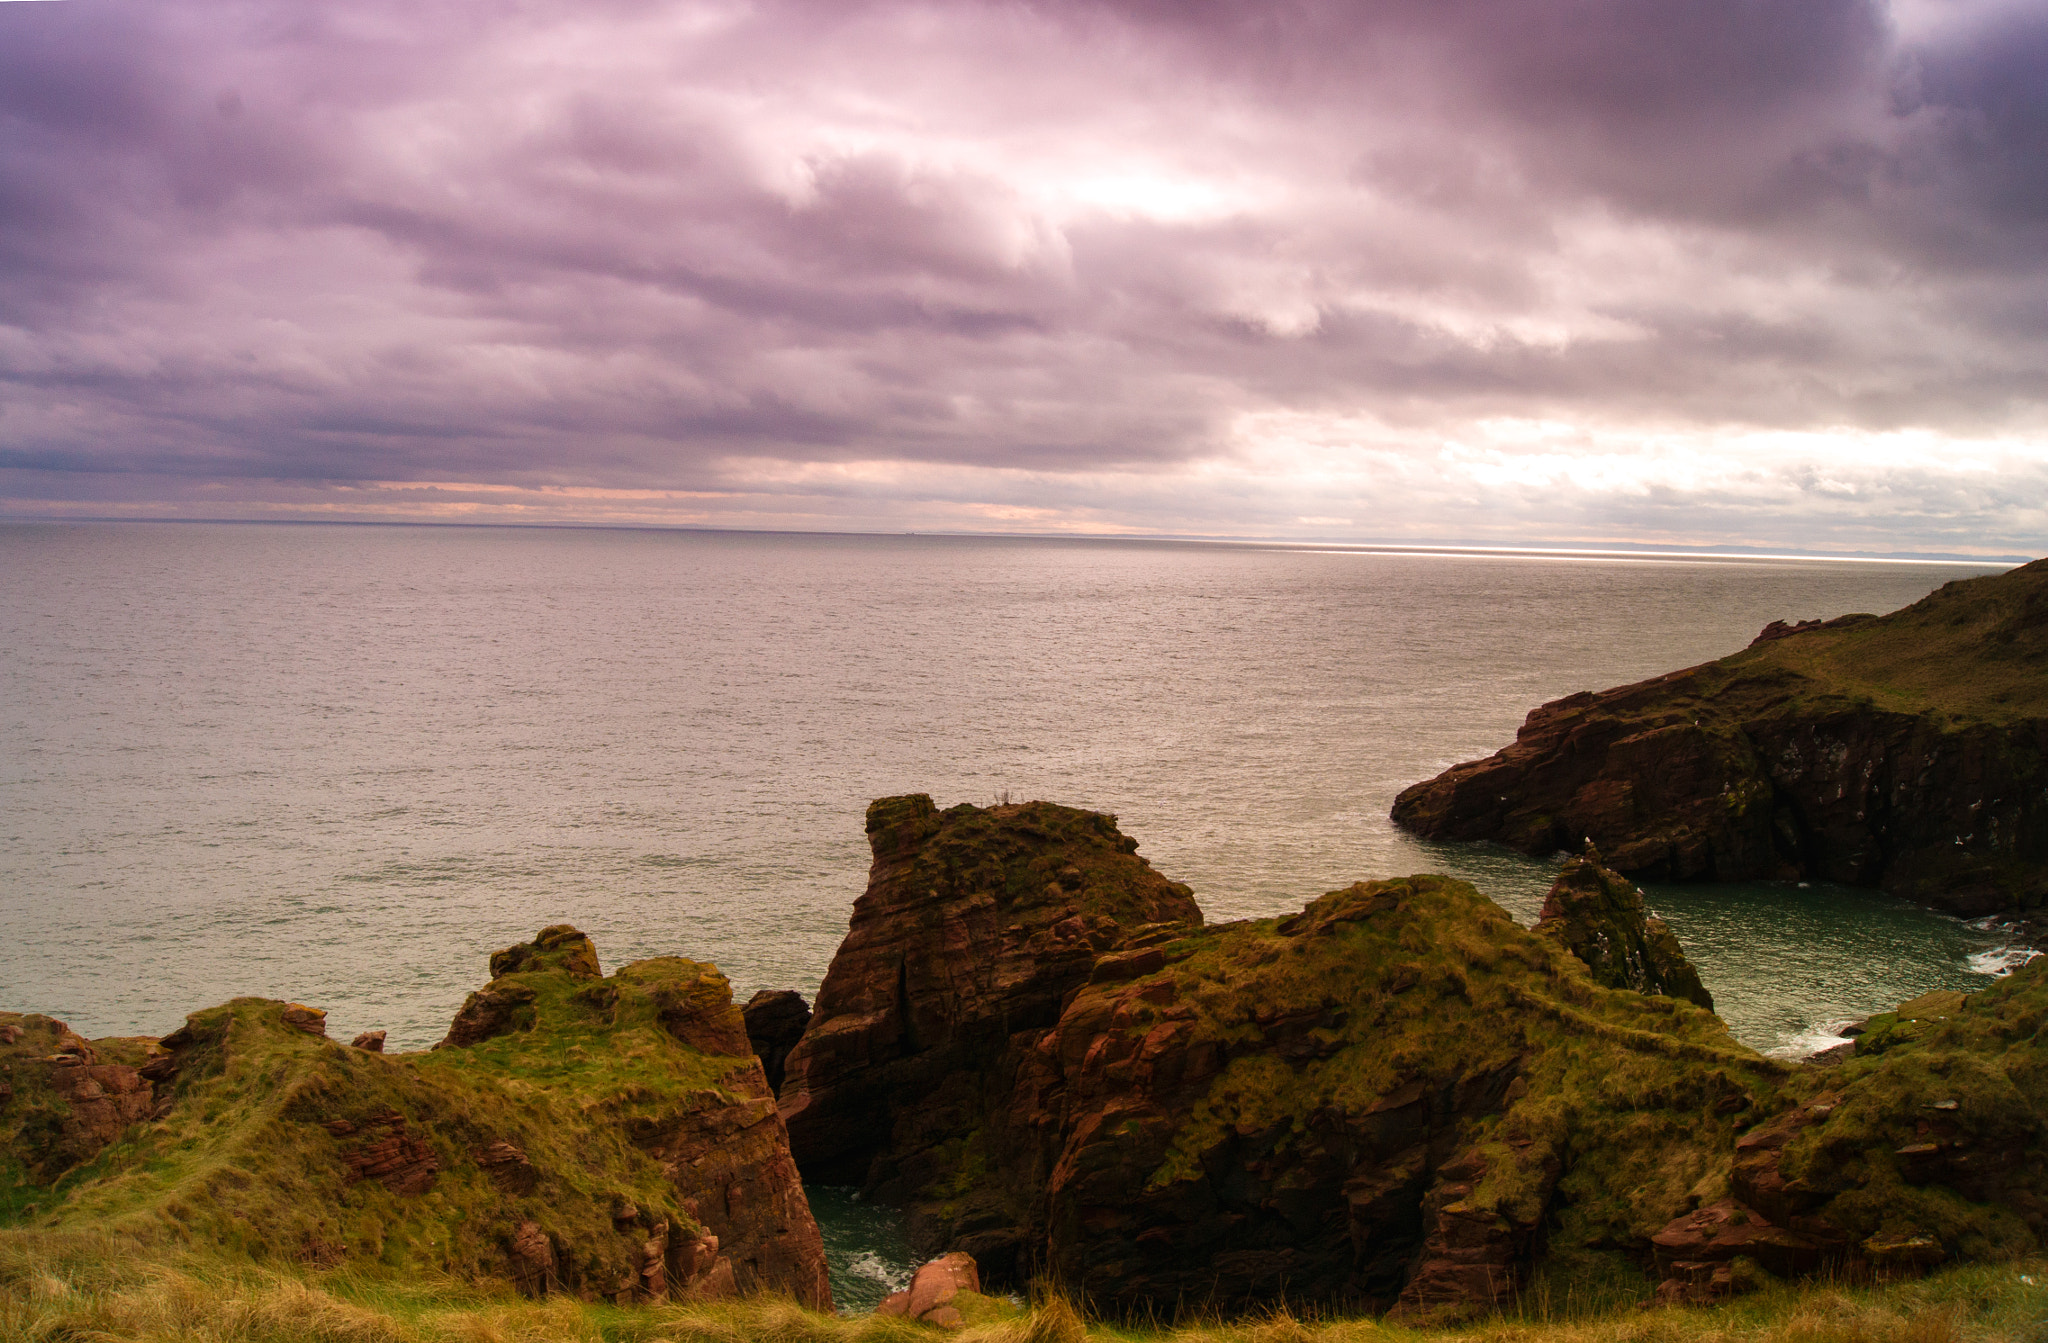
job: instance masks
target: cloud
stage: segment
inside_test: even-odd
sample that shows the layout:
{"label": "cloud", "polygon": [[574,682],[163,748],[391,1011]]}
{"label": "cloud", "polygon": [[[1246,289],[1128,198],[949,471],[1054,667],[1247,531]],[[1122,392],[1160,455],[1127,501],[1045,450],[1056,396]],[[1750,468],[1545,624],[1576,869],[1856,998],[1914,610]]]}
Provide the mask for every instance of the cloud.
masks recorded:
{"label": "cloud", "polygon": [[0,10],[0,508],[15,511],[585,518],[769,526],[918,526],[1544,539],[1758,540],[1856,548],[2041,550],[2048,229],[2048,20],[2026,5],[1877,6],[1860,0],[1370,4],[659,4],[614,0],[552,11],[474,0],[439,6],[92,2]]}

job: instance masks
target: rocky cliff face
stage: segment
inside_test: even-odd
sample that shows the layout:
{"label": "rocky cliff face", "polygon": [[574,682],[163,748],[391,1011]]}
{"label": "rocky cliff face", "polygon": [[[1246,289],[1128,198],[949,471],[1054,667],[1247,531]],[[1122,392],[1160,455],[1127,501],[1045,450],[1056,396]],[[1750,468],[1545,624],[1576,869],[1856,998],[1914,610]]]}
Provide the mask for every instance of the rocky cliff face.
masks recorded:
{"label": "rocky cliff face", "polygon": [[1666,1298],[1706,1300],[1736,1287],[1733,1268],[1741,1255],[1776,1273],[1802,1272],[1830,1262],[1860,1263],[1880,1272],[1919,1270],[1948,1261],[2005,1259],[2035,1252],[2048,1240],[2048,1066],[2040,1049],[2042,1024],[2048,1021],[2048,960],[2038,960],[1979,994],[1934,993],[1873,1019],[1848,1063],[1809,1072],[1810,1095],[1739,1138],[1724,1198],[1670,1225],[1653,1240]]}
{"label": "rocky cliff face", "polygon": [[0,1185],[38,1226],[99,1228],[213,1240],[251,1253],[331,1264],[355,1259],[470,1276],[505,1276],[532,1294],[560,1291],[630,1303],[771,1289],[829,1307],[823,1252],[772,1097],[724,978],[711,966],[674,957],[637,962],[603,978],[588,938],[561,926],[493,957],[494,980],[466,1001],[447,1040],[431,1054],[392,1056],[327,1040],[318,1009],[248,998],[197,1014],[161,1042],[81,1042],[49,1019],[0,1014],[0,1059],[15,1087],[0,1103]]}
{"label": "rocky cliff face", "polygon": [[[1552,894],[1547,928],[1526,932],[1467,884],[1427,875],[1336,890],[1289,918],[1209,926],[1154,918],[1187,898],[1137,908],[1081,955],[1069,940],[1045,941],[1051,985],[1016,958],[1030,941],[987,909],[1069,867],[1060,844],[1128,854],[1106,820],[1034,803],[1023,835],[1007,829],[1026,813],[932,812],[922,798],[877,804],[875,883],[792,1062],[783,1104],[823,1118],[857,1104],[887,1118],[816,1148],[821,1161],[868,1170],[870,1193],[908,1207],[922,1251],[967,1250],[999,1286],[1046,1273],[1108,1311],[1144,1313],[1310,1301],[1425,1320],[1496,1308],[1537,1277],[1639,1273],[1669,1300],[1704,1300],[1735,1289],[1753,1265],[1788,1274],[1855,1262],[1883,1269],[2020,1251],[2040,1243],[2048,1201],[2031,1177],[2000,1183],[1996,1171],[2040,1158],[2048,1072],[2035,1066],[2035,1028],[2048,1018],[2048,965],[1977,1000],[1874,1021],[1858,1060],[1829,1070],[1764,1059],[1732,1042],[1670,936],[1651,925],[1632,884],[1588,858],[1571,863]],[[1040,928],[1088,914],[1049,893]],[[1018,1015],[991,1025],[1005,988],[1017,989]],[[989,947],[985,981],[963,977],[976,947]],[[917,1055],[942,1050],[946,1068],[925,1070]]]}
{"label": "rocky cliff face", "polygon": [[1683,998],[1711,1011],[1714,1002],[1670,929],[1661,919],[1648,915],[1641,892],[1630,881],[1600,864],[1597,851],[1589,848],[1587,853],[1566,863],[1547,896],[1534,931],[1556,941],[1586,964],[1594,980],[1604,986]]}
{"label": "rocky cliff face", "polygon": [[[885,1201],[905,1202],[956,1163],[989,1104],[1009,1092],[1004,1059],[1012,1042],[1053,1026],[1067,997],[1089,978],[1098,955],[1141,931],[1162,932],[1201,920],[1188,889],[1156,874],[1108,816],[1038,802],[985,809],[962,804],[941,813],[924,794],[878,800],[867,812],[867,831],[874,858],[869,882],[813,1006],[813,1021],[788,1059],[781,1097],[795,1155],[809,1179],[862,1186]],[[977,1257],[1000,1270],[1005,1249],[992,1241],[978,1246]]]}
{"label": "rocky cliff face", "polygon": [[1305,1299],[1426,1315],[1500,1302],[1524,1279],[1547,1237],[1593,1254],[1649,1243],[1732,1145],[1739,1118],[1773,1108],[1790,1071],[1734,1046],[1716,1018],[1683,1002],[1606,990],[1557,942],[1527,933],[1465,884],[1427,876],[1336,891],[1293,918],[1204,928],[1187,892],[1147,869],[1107,818],[1046,805],[939,813],[922,797],[881,801],[870,814],[875,870],[781,1092],[799,1162],[909,1207],[920,1249],[968,1250],[998,1284],[1048,1271],[1110,1310]]}
{"label": "rocky cliff face", "polygon": [[1596,843],[1614,868],[1639,878],[1809,878],[1878,886],[1962,915],[2020,912],[2048,901],[2048,560],[2006,574],[1957,582],[1890,616],[1772,626],[1747,650],[1712,663],[1607,692],[1576,694],[1532,711],[1514,743],[1490,758],[1461,765],[1399,794],[1392,813],[1397,824],[1429,839],[1491,839],[1534,854]]}

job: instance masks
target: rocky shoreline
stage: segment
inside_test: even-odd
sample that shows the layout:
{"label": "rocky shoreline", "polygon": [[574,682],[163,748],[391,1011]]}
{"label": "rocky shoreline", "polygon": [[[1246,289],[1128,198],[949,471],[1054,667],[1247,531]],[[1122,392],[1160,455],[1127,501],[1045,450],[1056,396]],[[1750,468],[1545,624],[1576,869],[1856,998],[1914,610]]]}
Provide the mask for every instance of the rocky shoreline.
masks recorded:
{"label": "rocky shoreline", "polygon": [[1043,803],[941,810],[915,794],[870,807],[871,878],[816,1003],[768,992],[739,1009],[715,966],[672,957],[603,973],[588,938],[565,926],[498,953],[434,1051],[387,1055],[376,1038],[329,1041],[318,1008],[249,998],[196,1014],[166,1038],[84,1041],[50,1018],[0,1013],[0,1211],[11,1225],[221,1245],[258,1259],[428,1270],[629,1305],[775,1290],[829,1309],[823,1249],[799,1179],[851,1184],[905,1211],[917,1250],[944,1260],[891,1308],[940,1326],[957,1321],[956,1294],[1049,1280],[1112,1316],[1255,1310],[1282,1300],[1427,1324],[1503,1308],[1530,1287],[1631,1278],[1658,1300],[1696,1303],[1812,1271],[1887,1275],[2038,1250],[2048,1232],[2048,1065],[2042,1062],[2048,971],[2036,962],[1978,995],[1930,995],[1877,1018],[1825,1067],[1764,1058],[1731,1039],[1674,937],[1645,911],[1636,885],[1591,850],[1565,864],[1535,929],[1523,929],[1471,885],[1431,874],[1346,886],[1283,918],[1208,925],[1188,889],[1152,870],[1111,817]]}
{"label": "rocky shoreline", "polygon": [[1768,626],[1747,649],[1717,661],[1605,692],[1575,694],[1534,709],[1510,746],[1402,791],[1391,809],[1395,823],[1426,839],[1491,840],[1533,855],[1595,843],[1617,870],[1635,879],[1820,880],[1880,888],[1965,918],[1997,916],[2037,943],[2048,922],[2048,559],[2003,574],[1953,582],[1900,612]]}

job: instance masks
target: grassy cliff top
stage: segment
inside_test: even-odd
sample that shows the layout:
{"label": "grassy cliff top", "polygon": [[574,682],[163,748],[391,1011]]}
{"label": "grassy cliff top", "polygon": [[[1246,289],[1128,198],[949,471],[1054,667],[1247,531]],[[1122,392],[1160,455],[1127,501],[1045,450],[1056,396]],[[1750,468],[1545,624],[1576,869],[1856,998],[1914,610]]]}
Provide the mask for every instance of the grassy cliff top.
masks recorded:
{"label": "grassy cliff top", "polygon": [[433,1276],[383,1279],[297,1267],[263,1269],[221,1258],[140,1254],[132,1243],[104,1236],[58,1236],[0,1231],[0,1336],[23,1339],[232,1340],[236,1343],[819,1343],[1202,1343],[2019,1343],[2039,1339],[2048,1317],[2048,1263],[2034,1260],[1965,1268],[1880,1286],[1775,1287],[1710,1309],[1604,1310],[1564,1298],[1528,1303],[1519,1313],[1453,1329],[1409,1329],[1358,1319],[1302,1319],[1282,1307],[1260,1317],[1145,1330],[1081,1319],[1065,1302],[1050,1298],[1023,1310],[986,1297],[969,1303],[967,1327],[954,1334],[896,1317],[826,1315],[772,1298],[709,1305],[621,1308],[558,1297],[539,1303]]}
{"label": "grassy cliff top", "polygon": [[2048,559],[2003,573],[1951,582],[1910,606],[1878,619],[1836,621],[1759,644],[1723,662],[1731,669],[1748,672],[1769,669],[1795,672],[1824,690],[1906,712],[1938,712],[1955,718],[2003,723],[2048,716]]}
{"label": "grassy cliff top", "polygon": [[[629,1261],[638,1242],[619,1229],[618,1208],[630,1203],[648,1220],[695,1232],[675,1185],[636,1140],[703,1106],[749,1103],[735,1089],[757,1071],[724,979],[713,966],[673,957],[635,963],[599,979],[594,951],[580,934],[553,943],[545,933],[537,944],[512,949],[489,988],[471,996],[501,1009],[492,1033],[467,1045],[394,1056],[353,1048],[291,1023],[308,1009],[246,997],[191,1015],[155,1054],[175,1066],[169,1103],[78,1164],[61,1144],[81,1104],[51,1090],[61,1073],[38,1060],[69,1035],[44,1018],[1,1013],[0,1067],[14,1088],[0,1111],[0,1225],[53,1233],[118,1233],[146,1245],[271,1262],[349,1262],[407,1272],[471,1277],[497,1272],[508,1235],[525,1219],[544,1223],[565,1256],[582,1256],[592,1276]],[[92,1041],[102,1063],[141,1064],[150,1041]],[[501,1164],[494,1143],[516,1149],[513,1169]]]}
{"label": "grassy cliff top", "polygon": [[1895,712],[1936,716],[1958,726],[1970,723],[2010,724],[2048,717],[2048,559],[2003,573],[1954,581],[1909,606],[1885,616],[1855,615],[1791,626],[1775,625],[1748,648],[1718,660],[1601,693],[1574,695],[1546,709],[1596,708],[1602,714],[1655,724],[1682,719],[1737,721],[1786,716],[1821,717],[1833,709],[1864,705]]}

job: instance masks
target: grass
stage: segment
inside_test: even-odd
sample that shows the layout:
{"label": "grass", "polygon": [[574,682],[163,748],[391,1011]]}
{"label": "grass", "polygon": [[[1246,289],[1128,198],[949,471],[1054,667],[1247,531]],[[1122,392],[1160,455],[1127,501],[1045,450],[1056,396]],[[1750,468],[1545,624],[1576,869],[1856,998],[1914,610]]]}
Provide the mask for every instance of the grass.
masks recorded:
{"label": "grass", "polygon": [[[41,1080],[47,1070],[32,1059],[41,1033],[0,1049],[18,1095],[0,1111],[0,1225],[49,1232],[126,1234],[145,1245],[224,1253],[270,1264],[354,1262],[409,1272],[470,1278],[503,1272],[513,1228],[533,1219],[553,1236],[564,1280],[609,1291],[636,1269],[645,1228],[662,1221],[688,1236],[697,1225],[654,1151],[708,1108],[747,1102],[734,1086],[757,1072],[726,983],[715,967],[671,958],[636,963],[600,980],[586,939],[574,940],[495,979],[492,989],[521,991],[525,1007],[514,1029],[468,1046],[410,1055],[373,1054],[289,1028],[277,1002],[244,998],[190,1016],[181,1036],[175,1103],[163,1117],[135,1124],[89,1162],[58,1177],[37,1156],[70,1113]],[[440,1167],[425,1193],[400,1193],[352,1174],[347,1158],[397,1131],[410,1136]],[[503,1187],[478,1156],[499,1141],[520,1149],[535,1170],[526,1187]],[[622,1227],[614,1210],[630,1203],[639,1213]]]}
{"label": "grass", "polygon": [[1951,582],[1918,602],[1884,618],[1767,643],[1729,660],[1732,665],[1778,666],[1810,678],[1813,683],[1893,710],[1942,713],[1955,720],[2009,723],[2048,714],[2048,681],[2039,671],[2048,650],[2048,561],[2038,561],[2007,573]]}
{"label": "grass", "polygon": [[[622,1308],[558,1297],[536,1302],[441,1277],[256,1265],[216,1254],[148,1252],[132,1240],[105,1234],[64,1234],[0,1231],[0,1339],[25,1343],[431,1343],[931,1343],[947,1334],[892,1317],[824,1315],[772,1296],[705,1305]],[[972,1302],[957,1343],[2033,1343],[2048,1335],[2048,1262],[2032,1260],[1958,1269],[1884,1286],[1823,1281],[1800,1288],[1776,1285],[1732,1303],[1708,1309],[1609,1309],[1575,1303],[1571,1292],[1531,1293],[1517,1312],[1446,1330],[1405,1329],[1364,1319],[1318,1318],[1281,1308],[1238,1319],[1205,1318],[1167,1329],[1083,1319],[1065,1299],[1047,1294],[1025,1309],[985,1298]]]}

